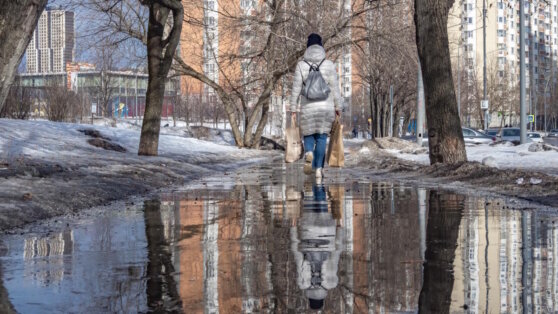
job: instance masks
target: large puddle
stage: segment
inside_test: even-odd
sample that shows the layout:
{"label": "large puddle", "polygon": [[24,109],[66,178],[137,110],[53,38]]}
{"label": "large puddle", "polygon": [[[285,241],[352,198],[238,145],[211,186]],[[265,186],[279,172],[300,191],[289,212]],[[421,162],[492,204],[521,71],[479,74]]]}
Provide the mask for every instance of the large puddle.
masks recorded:
{"label": "large puddle", "polygon": [[126,206],[102,215],[52,225],[49,232],[6,236],[2,239],[0,311],[12,307],[20,313],[67,312],[92,313],[127,312],[241,313],[248,312],[299,313],[321,308],[327,313],[396,313],[415,312],[446,313],[450,312],[493,313],[534,312],[555,313],[558,309],[558,212],[539,210],[512,210],[502,200],[403,186],[333,175],[321,185],[300,174],[300,165],[275,165],[206,179],[187,189],[166,194],[137,206]]}

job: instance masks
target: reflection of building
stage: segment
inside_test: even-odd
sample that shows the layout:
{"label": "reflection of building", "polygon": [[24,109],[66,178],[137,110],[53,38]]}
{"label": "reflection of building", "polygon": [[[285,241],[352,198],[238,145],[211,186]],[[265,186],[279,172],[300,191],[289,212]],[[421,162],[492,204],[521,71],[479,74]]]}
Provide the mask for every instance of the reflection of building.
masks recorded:
{"label": "reflection of building", "polygon": [[[309,239],[319,244],[326,242],[302,235],[308,217],[304,217],[307,203],[302,200],[304,177],[289,172],[291,165],[286,165],[279,175],[284,176],[285,184],[265,184],[245,182],[241,185],[186,192],[175,195],[174,216],[163,212],[163,218],[175,221],[165,225],[166,237],[178,243],[173,260],[178,273],[179,292],[186,313],[217,312],[302,312],[308,309],[308,299],[297,281],[300,274],[292,247],[292,229],[297,228],[299,242]],[[423,253],[436,247],[436,239],[426,239],[427,229],[433,228],[429,214],[427,192],[423,189],[399,188],[386,183],[350,184],[327,185],[327,214],[323,226],[330,229],[333,219],[343,243],[337,271],[338,284],[327,292],[324,304],[324,313],[358,313],[362,312],[385,313],[416,311],[423,281]],[[552,313],[557,311],[556,297],[558,293],[558,229],[552,225],[552,216],[536,211],[502,210],[503,201],[469,198],[444,208],[442,212],[459,210],[460,221],[453,263],[454,283],[451,292],[451,312],[462,312],[465,304],[469,313],[520,312],[525,308],[538,312]],[[176,228],[174,234],[166,228]]]}
{"label": "reflection of building", "polygon": [[38,22],[26,51],[27,67],[26,73],[56,73],[65,71],[67,62],[73,61],[73,53],[75,40],[74,37],[74,13],[70,11],[60,10],[56,10],[47,8],[41,15]]}
{"label": "reflection of building", "polygon": [[464,217],[460,226],[454,269],[455,278],[452,296],[452,311],[460,311],[465,303],[470,313],[511,313],[520,312],[524,310],[536,312],[553,313],[558,310],[558,305],[554,302],[558,289],[556,285],[558,274],[555,258],[558,254],[555,244],[556,230],[545,215],[539,212],[504,211],[500,205],[504,201],[494,201],[486,205],[482,198],[475,202],[465,202]]}
{"label": "reflection of building", "polygon": [[33,237],[24,240],[24,249],[25,271],[38,282],[45,285],[54,283],[62,280],[65,272],[64,255],[72,255],[74,243],[73,233],[70,229],[65,231],[48,237],[41,238]]}
{"label": "reflection of building", "polygon": [[[308,308],[308,299],[298,285],[296,259],[291,249],[292,242],[290,232],[293,226],[299,226],[301,241],[309,237],[304,236],[304,217],[301,200],[301,184],[289,181],[289,185],[243,186],[231,191],[219,190],[188,192],[184,195],[176,195],[175,210],[175,222],[178,234],[175,269],[179,270],[178,290],[186,313],[217,312],[225,313],[256,312],[299,312]],[[348,186],[336,185],[327,187],[327,214],[333,218],[343,244],[337,272],[339,283],[326,294],[325,312],[341,313],[412,311],[416,308],[421,285],[421,267],[418,210],[413,192],[408,189],[398,189],[389,184]]]}
{"label": "reflection of building", "polygon": [[364,309],[373,313],[412,312],[417,307],[421,284],[420,233],[416,192],[407,188],[399,189],[387,184],[372,184],[368,186],[353,186],[351,196],[353,207],[353,259],[354,287],[354,310]]}

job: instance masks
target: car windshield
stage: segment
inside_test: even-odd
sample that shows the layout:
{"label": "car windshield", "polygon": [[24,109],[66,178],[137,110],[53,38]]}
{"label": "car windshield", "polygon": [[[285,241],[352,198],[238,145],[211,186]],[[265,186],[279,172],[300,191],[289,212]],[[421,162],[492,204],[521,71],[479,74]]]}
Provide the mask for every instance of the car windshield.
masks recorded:
{"label": "car windshield", "polygon": [[487,130],[486,133],[488,135],[493,136],[497,134],[498,132],[498,130]]}
{"label": "car windshield", "polygon": [[502,134],[504,135],[502,136],[520,136],[520,130],[518,129],[504,129]]}
{"label": "car windshield", "polygon": [[558,129],[553,129],[549,131],[552,133],[558,133]]}
{"label": "car windshield", "polygon": [[540,134],[536,133],[530,133],[529,132],[528,137],[533,138],[539,138],[541,137]]}

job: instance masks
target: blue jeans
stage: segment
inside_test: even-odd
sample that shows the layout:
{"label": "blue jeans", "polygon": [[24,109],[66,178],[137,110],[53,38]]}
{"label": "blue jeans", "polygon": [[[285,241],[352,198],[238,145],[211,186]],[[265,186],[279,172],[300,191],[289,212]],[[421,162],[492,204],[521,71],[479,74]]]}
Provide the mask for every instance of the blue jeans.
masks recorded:
{"label": "blue jeans", "polygon": [[324,167],[326,147],[327,137],[327,133],[318,134],[320,133],[316,133],[308,136],[304,136],[304,147],[305,153],[312,152],[313,156],[312,168],[314,169],[319,168],[323,168]]}

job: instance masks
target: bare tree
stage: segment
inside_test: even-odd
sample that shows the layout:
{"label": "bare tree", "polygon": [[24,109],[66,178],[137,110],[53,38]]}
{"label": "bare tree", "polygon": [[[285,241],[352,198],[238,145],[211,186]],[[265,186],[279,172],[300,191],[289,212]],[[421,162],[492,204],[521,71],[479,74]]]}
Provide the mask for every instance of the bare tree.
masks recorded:
{"label": "bare tree", "polygon": [[356,50],[354,63],[360,70],[356,72],[356,77],[362,89],[361,94],[368,107],[372,121],[372,136],[377,137],[387,136],[389,132],[390,117],[389,98],[390,86],[393,86],[394,98],[393,115],[394,119],[393,130],[395,135],[397,117],[402,114],[409,118],[414,108],[416,93],[416,70],[417,66],[416,45],[414,38],[414,27],[403,16],[413,14],[406,1],[378,1],[369,5],[373,6],[362,19],[361,23],[366,26],[366,30],[368,34],[368,40],[362,44],[356,46]]}
{"label": "bare tree", "polygon": [[80,99],[77,94],[67,89],[66,86],[59,86],[52,84],[45,87],[44,92],[45,110],[47,117],[50,121],[55,121],[59,122],[68,121],[76,116],[81,108],[80,103]]}
{"label": "bare tree", "polygon": [[[182,39],[184,44],[181,49],[195,45],[198,40],[188,40],[187,34],[202,34],[212,27],[210,19],[206,19],[199,12],[205,10],[213,10],[219,13],[220,32],[219,39],[223,41],[220,45],[219,52],[198,50],[197,55],[183,52],[190,60],[185,60],[179,55],[175,55],[175,63],[173,69],[176,74],[188,76],[205,84],[217,96],[231,127],[237,146],[242,147],[257,147],[267,121],[271,94],[278,89],[278,82],[292,71],[305,50],[305,38],[311,32],[320,32],[327,49],[332,53],[343,46],[364,40],[358,36],[347,37],[346,31],[350,26],[354,30],[358,29],[359,25],[350,25],[357,18],[369,9],[354,4],[349,14],[337,0],[326,0],[319,6],[309,2],[292,2],[285,0],[263,2],[249,10],[240,6],[239,2],[219,2],[219,9],[204,8],[205,2],[184,2],[186,15],[183,19],[190,29],[184,34]],[[97,11],[107,15],[104,19],[108,21],[98,32],[121,33],[124,38],[134,38],[146,44],[148,43],[145,25],[145,13],[137,10],[133,0],[120,0],[119,5],[107,6],[108,1],[90,0],[97,3]],[[199,67],[199,56],[203,53],[208,61],[213,59],[218,78]],[[210,44],[212,35],[207,35],[207,39]],[[202,103],[208,100],[202,98]]]}
{"label": "bare tree", "polygon": [[17,68],[21,60],[27,46],[31,39],[34,30],[38,22],[40,16],[47,4],[47,0],[20,0],[16,1],[10,0],[0,0],[0,40],[0,110],[1,110],[7,97],[15,76]]}
{"label": "bare tree", "polygon": [[[176,48],[179,42],[183,19],[183,7],[181,2],[177,0],[142,0],[141,3],[149,8],[149,17],[147,37],[148,73],[149,73],[148,84],[146,95],[146,105],[142,127],[138,154],[154,156],[158,155],[158,146],[161,116],[165,87],[165,82],[172,63]],[[168,20],[172,15],[172,26]]]}
{"label": "bare tree", "polygon": [[101,110],[101,114],[104,116],[111,116],[110,107],[114,94],[114,90],[113,86],[114,82],[114,76],[109,74],[108,72],[116,69],[116,55],[118,47],[119,46],[107,44],[102,44],[94,48],[94,60],[98,71],[100,71],[100,79],[94,91],[99,102],[99,106]]}
{"label": "bare tree", "polygon": [[448,35],[447,24],[449,11],[454,1],[450,0],[415,0],[415,10],[414,17],[416,28],[416,39],[419,57],[424,81],[426,113],[429,141],[429,155],[431,164],[439,163],[450,164],[463,162],[467,161],[466,151],[457,108],[457,101],[452,78],[450,54],[448,44]]}
{"label": "bare tree", "polygon": [[22,86],[20,78],[16,77],[13,84],[10,89],[8,96],[5,101],[5,104],[0,111],[0,117],[4,118],[19,119],[28,119],[32,109],[33,101],[32,92],[30,88]]}

